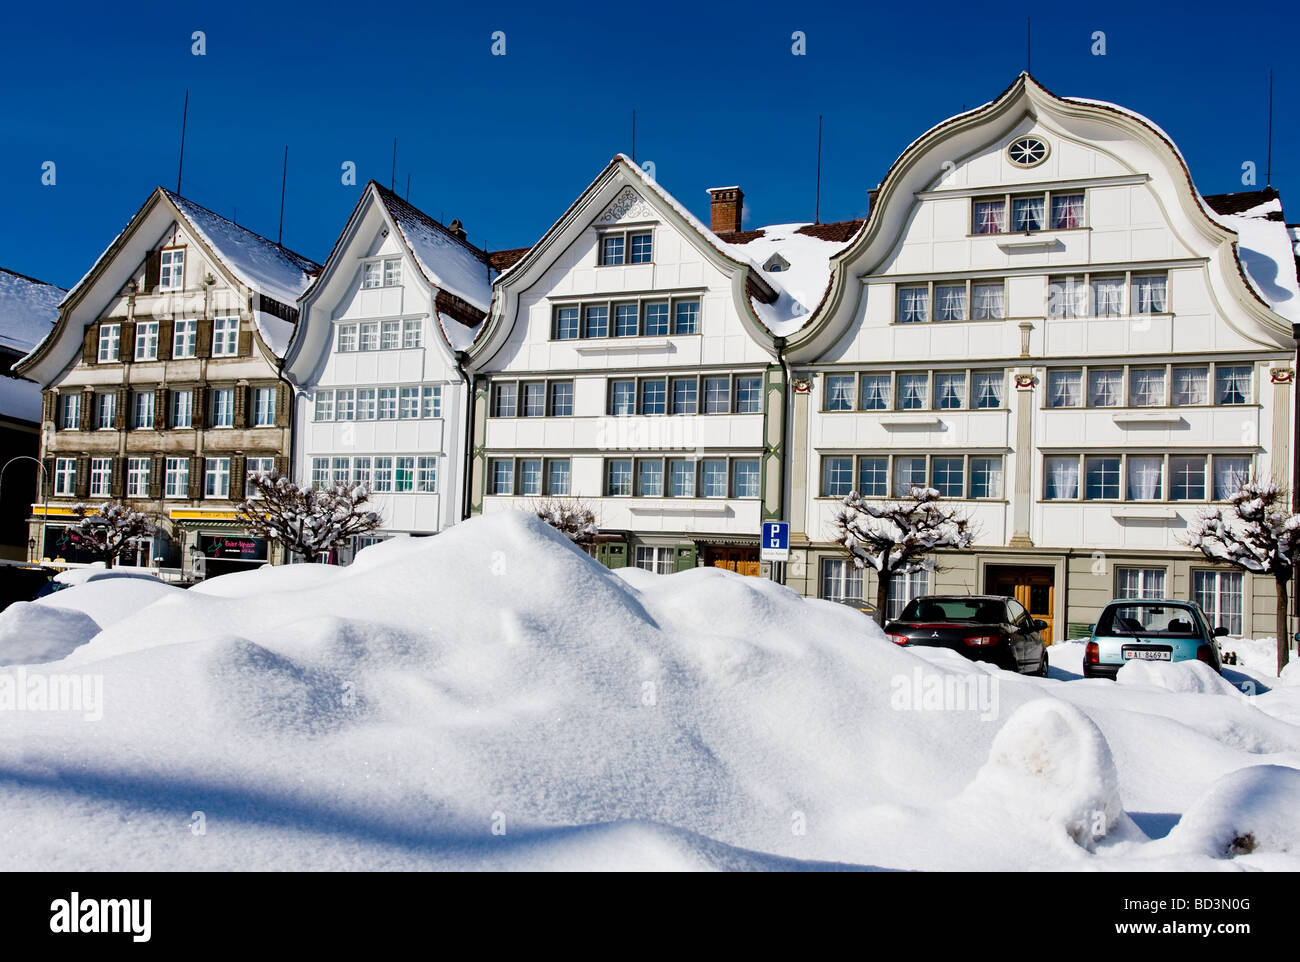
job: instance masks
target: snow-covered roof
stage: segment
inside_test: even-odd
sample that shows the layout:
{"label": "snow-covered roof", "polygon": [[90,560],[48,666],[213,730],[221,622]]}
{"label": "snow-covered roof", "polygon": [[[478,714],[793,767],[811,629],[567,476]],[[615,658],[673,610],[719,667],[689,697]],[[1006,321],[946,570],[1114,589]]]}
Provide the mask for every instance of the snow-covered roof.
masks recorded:
{"label": "snow-covered roof", "polygon": [[227,269],[243,284],[288,306],[293,306],[319,270],[320,265],[193,202],[170,191],[164,190],[168,197]]}
{"label": "snow-covered roof", "polygon": [[402,235],[404,241],[420,269],[430,284],[468,303],[479,311],[486,312],[490,304],[492,283],[497,274],[490,266],[487,253],[477,249],[453,234],[450,230],[391,191],[375,183],[374,187]]}
{"label": "snow-covered roof", "polygon": [[63,288],[0,268],[0,345],[27,354],[51,331],[58,316],[58,306],[66,292]]}
{"label": "snow-covered roof", "polygon": [[478,333],[482,328],[487,318],[471,327],[441,312],[437,312],[437,319],[448,343],[454,351],[461,352],[469,349]]}
{"label": "snow-covered roof", "polygon": [[37,424],[41,421],[41,390],[39,385],[31,381],[6,374],[0,376],[0,416],[19,419]]}
{"label": "snow-covered roof", "polygon": [[1274,311],[1294,324],[1300,324],[1300,280],[1297,276],[1297,241],[1295,229],[1284,224],[1281,198],[1274,189],[1202,197],[1201,201],[1214,221],[1236,232],[1238,253],[1246,277],[1254,290]]}

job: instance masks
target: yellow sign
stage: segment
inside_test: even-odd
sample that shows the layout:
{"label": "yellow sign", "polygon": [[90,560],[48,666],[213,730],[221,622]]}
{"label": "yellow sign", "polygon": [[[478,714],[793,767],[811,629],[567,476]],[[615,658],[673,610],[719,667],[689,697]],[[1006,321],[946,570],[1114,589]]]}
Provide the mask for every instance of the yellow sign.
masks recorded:
{"label": "yellow sign", "polygon": [[231,520],[237,520],[237,513],[232,511],[209,511],[189,509],[171,509],[168,515],[174,520],[198,520],[202,521]]}
{"label": "yellow sign", "polygon": [[72,517],[77,516],[75,510],[69,507],[37,505],[33,504],[32,509],[32,515],[55,516],[61,516]]}

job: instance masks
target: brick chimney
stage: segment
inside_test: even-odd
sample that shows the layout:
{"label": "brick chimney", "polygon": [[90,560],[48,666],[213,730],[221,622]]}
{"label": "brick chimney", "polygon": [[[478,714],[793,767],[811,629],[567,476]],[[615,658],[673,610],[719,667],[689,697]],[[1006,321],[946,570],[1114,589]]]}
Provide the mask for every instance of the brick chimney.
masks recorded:
{"label": "brick chimney", "polygon": [[737,186],[721,188],[715,188],[707,190],[711,197],[711,217],[710,228],[715,233],[723,234],[741,231],[744,192]]}

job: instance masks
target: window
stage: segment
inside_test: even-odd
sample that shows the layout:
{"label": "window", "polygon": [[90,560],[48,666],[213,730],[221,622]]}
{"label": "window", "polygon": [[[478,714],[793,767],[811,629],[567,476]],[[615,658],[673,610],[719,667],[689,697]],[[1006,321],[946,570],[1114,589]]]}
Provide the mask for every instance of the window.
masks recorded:
{"label": "window", "polygon": [[363,265],[363,289],[372,289],[382,286],[382,263],[378,261],[368,262]]}
{"label": "window", "polygon": [[616,416],[631,415],[635,413],[636,405],[636,382],[632,380],[615,380],[609,382],[610,402],[609,413]]}
{"label": "window", "polygon": [[1032,167],[1042,162],[1048,154],[1048,146],[1044,141],[1036,137],[1027,136],[1018,138],[1008,145],[1007,154],[1012,163],[1021,167]]}
{"label": "window", "polygon": [[555,340],[577,339],[579,331],[578,327],[579,307],[558,307],[555,311]]}
{"label": "window", "polygon": [[887,374],[864,374],[861,379],[860,392],[860,405],[862,410],[888,410],[891,406],[892,387],[891,382],[891,376]]}
{"label": "window", "polygon": [[1120,470],[1121,458],[1117,456],[1089,456],[1084,458],[1085,470],[1085,500],[1118,500],[1120,496]]}
{"label": "window", "polygon": [[546,399],[547,391],[545,382],[525,382],[521,384],[522,396],[522,417],[543,417],[546,413]]}
{"label": "window", "polygon": [[234,421],[234,388],[219,388],[211,390],[211,402],[209,426],[213,428],[224,428],[233,427]]}
{"label": "window", "polygon": [[75,430],[80,428],[81,408],[82,397],[81,393],[60,395],[60,428],[64,430]]}
{"label": "window", "polygon": [[931,464],[932,474],[932,486],[939,491],[942,496],[952,498],[962,498],[965,492],[965,477],[964,473],[965,459],[961,457],[934,457]]}
{"label": "window", "polygon": [[667,380],[647,380],[641,382],[640,413],[646,415],[661,415],[667,413]]}
{"label": "window", "polygon": [[1216,403],[1226,405],[1249,403],[1251,396],[1251,365],[1215,365]]}
{"label": "window", "polygon": [[357,388],[356,393],[356,421],[368,421],[375,420],[377,416],[377,388]]}
{"label": "window", "polygon": [[549,415],[555,417],[567,417],[573,415],[573,399],[574,385],[572,381],[559,381],[550,383]]}
{"label": "window", "polygon": [[152,428],[154,424],[154,413],[155,393],[151,390],[133,392],[132,409],[132,426],[137,429],[145,429]]}
{"label": "window", "polygon": [[1073,276],[1049,277],[1047,312],[1048,318],[1063,319],[1086,317],[1088,310],[1088,287],[1086,279]]}
{"label": "window", "polygon": [[732,462],[733,480],[733,491],[732,496],[736,498],[758,498],[760,494],[760,464],[758,459],[737,459]]}
{"label": "window", "polygon": [[973,205],[972,234],[1000,234],[1005,232],[1005,200],[976,200]]}
{"label": "window", "polygon": [[674,550],[670,547],[636,546],[634,556],[634,563],[637,568],[659,574],[671,574],[674,569]]}
{"label": "window", "polygon": [[229,498],[230,471],[230,458],[206,458],[205,463],[205,469],[204,490],[206,498]]}
{"label": "window", "polygon": [[1170,499],[1177,501],[1199,501],[1206,499],[1206,458],[1202,456],[1171,456],[1169,460],[1170,480]]}
{"label": "window", "polygon": [[257,490],[253,483],[252,478],[265,476],[273,472],[275,462],[273,457],[247,457],[245,463],[245,498],[256,496]]}
{"label": "window", "polygon": [[393,491],[397,493],[404,493],[414,491],[416,458],[412,456],[402,456],[394,458],[394,476]]}
{"label": "window", "polygon": [[1003,398],[1004,378],[1002,372],[976,372],[973,376],[973,386],[972,390],[975,409],[997,409],[1002,407]]}
{"label": "window", "polygon": [[1053,230],[1070,229],[1083,227],[1084,196],[1081,192],[1076,194],[1061,194],[1052,196],[1051,226]]}
{"label": "window", "polygon": [[170,426],[174,428],[191,428],[193,411],[193,391],[189,389],[172,391],[171,399]]}
{"label": "window", "polygon": [[909,496],[912,489],[917,488],[923,488],[927,487],[926,470],[926,456],[894,456],[894,483],[893,497],[898,498],[904,498]]}
{"label": "window", "polygon": [[126,498],[147,498],[149,494],[150,458],[133,457],[127,459],[126,486]]}
{"label": "window", "polygon": [[728,476],[727,463],[725,459],[704,459],[701,463],[702,493],[704,498],[726,498],[728,491]]}
{"label": "window", "polygon": [[1046,225],[1045,201],[1043,196],[1015,197],[1012,202],[1012,232],[1021,232],[1042,231]]}
{"label": "window", "polygon": [[656,460],[637,460],[636,465],[637,476],[636,481],[636,494],[640,497],[662,497],[664,493],[664,461]]}
{"label": "window", "polygon": [[[393,457],[374,457],[373,462],[373,470],[374,488],[375,492],[391,493],[393,489]],[[505,492],[512,494],[512,490]]]}
{"label": "window", "polygon": [[699,333],[699,318],[700,306],[698,301],[691,300],[687,301],[676,301],[675,306],[674,334],[682,335],[695,334]]}
{"label": "window", "polygon": [[1212,460],[1213,468],[1213,501],[1227,501],[1251,476],[1251,459],[1247,456],[1229,456],[1215,455]]}
{"label": "window", "polygon": [[[1036,232],[1047,229],[1058,230],[1080,228],[1084,226],[1084,194],[1078,192],[1057,194],[1046,192],[1026,195],[978,198],[972,201],[972,235],[990,234]],[[1008,205],[1011,213],[1010,225],[1006,220]]]}
{"label": "window", "polygon": [[333,486],[345,486],[349,483],[350,469],[350,459],[346,457],[333,457],[330,462],[331,467],[330,470],[329,483]]}
{"label": "window", "polygon": [[822,496],[839,498],[849,495],[853,489],[853,457],[841,456],[823,457],[822,468]]}
{"label": "window", "polygon": [[557,496],[566,496],[570,494],[570,483],[571,475],[569,459],[555,459],[546,461],[547,476],[546,481],[546,494]]}
{"label": "window", "polygon": [[92,497],[109,497],[111,489],[112,463],[112,458],[91,458],[90,463],[90,473],[88,493]]}
{"label": "window", "polygon": [[338,326],[337,341],[337,351],[341,353],[350,353],[358,350],[358,328],[356,324],[344,324]]}
{"label": "window", "polygon": [[98,361],[102,363],[115,361],[119,359],[120,340],[121,328],[120,323],[100,324],[98,344]]}
{"label": "window", "polygon": [[109,430],[114,428],[116,423],[117,403],[117,393],[100,393],[96,396],[96,427],[101,430]]}
{"label": "window", "polygon": [[[740,414],[762,413],[762,378],[758,376],[739,376],[735,378],[736,392],[735,413]],[[852,387],[850,383],[849,394],[850,404],[852,399]]]}
{"label": "window", "polygon": [[1110,316],[1121,316],[1124,312],[1124,297],[1125,281],[1123,275],[1114,277],[1092,277],[1090,281],[1092,304],[1092,314],[1099,317]]}
{"label": "window", "polygon": [[1127,496],[1129,500],[1163,500],[1163,480],[1164,460],[1163,456],[1138,456],[1130,455],[1126,460],[1128,479]]}
{"label": "window", "polygon": [[652,302],[645,305],[645,324],[644,335],[649,336],[666,336],[669,332],[669,304],[665,302]]}
{"label": "window", "polygon": [[1163,313],[1167,310],[1166,297],[1166,287],[1167,279],[1165,275],[1151,275],[1149,276],[1133,276],[1132,281],[1132,293],[1131,302],[1134,314],[1143,314]]}
{"label": "window", "polygon": [[441,418],[441,386],[424,386],[421,390],[421,415],[425,418]]}
{"label": "window", "polygon": [[966,376],[964,372],[950,373],[935,373],[935,393],[937,408],[946,410],[959,409],[966,407]]}
{"label": "window", "polygon": [[1230,635],[1241,635],[1243,631],[1243,572],[1205,570],[1194,570],[1193,574],[1193,599],[1201,608],[1212,627],[1225,627]]}
{"label": "window", "polygon": [[421,387],[401,387],[399,393],[398,417],[404,420],[417,419],[421,417]]}
{"label": "window", "polygon": [[409,349],[423,347],[423,322],[419,319],[408,319],[403,322],[403,348]]}
{"label": "window", "polygon": [[134,349],[134,357],[136,361],[156,360],[158,356],[159,321],[141,321],[136,324],[136,337]]}
{"label": "window", "polygon": [[378,349],[379,343],[379,326],[377,322],[363,322],[358,325],[358,350],[363,351],[374,351]]}
{"label": "window", "polygon": [[886,616],[887,620],[893,620],[900,617],[904,608],[913,600],[930,592],[930,572],[924,570],[906,574],[896,574],[891,576],[889,596]]}
{"label": "window", "polygon": [[1165,597],[1166,569],[1160,568],[1132,568],[1116,567],[1116,599],[1152,599]]}
{"label": "window", "polygon": [[1154,368],[1132,368],[1129,373],[1130,385],[1130,406],[1162,406],[1165,402],[1165,367]]}
{"label": "window", "polygon": [[380,350],[394,350],[399,348],[401,344],[401,322],[396,320],[381,322],[380,331]]}
{"label": "window", "polygon": [[630,496],[632,492],[632,483],[633,461],[629,459],[612,459],[607,462],[606,494],[612,496]]}
{"label": "window", "polygon": [[615,336],[621,337],[630,336],[637,336],[639,332],[639,304],[628,304],[615,305]]}
{"label": "window", "polygon": [[869,456],[860,458],[858,462],[858,493],[864,497],[888,497],[888,456]]}
{"label": "window", "polygon": [[185,252],[183,248],[161,250],[160,255],[160,268],[159,291],[171,291],[182,290],[184,286],[184,270]]}
{"label": "window", "polygon": [[607,266],[619,266],[624,264],[625,254],[625,237],[621,233],[602,236],[600,246],[600,264]]}
{"label": "window", "polygon": [[672,459],[668,461],[669,484],[669,492],[672,497],[679,498],[693,498],[696,494],[696,482],[697,466],[695,462],[687,459]]}
{"label": "window", "polygon": [[966,299],[967,293],[965,284],[958,285],[936,285],[934,291],[935,321],[959,321],[967,319]]}
{"label": "window", "polygon": [[396,420],[398,415],[398,390],[394,387],[382,387],[377,390],[378,418],[382,420]]}
{"label": "window", "polygon": [[853,397],[855,389],[855,378],[851,375],[828,375],[826,379],[826,411],[845,411],[853,409]]}
{"label": "window", "polygon": [[1123,404],[1123,369],[1089,369],[1089,403],[1096,407],[1117,407]]}
{"label": "window", "polygon": [[401,260],[398,258],[385,259],[383,263],[384,273],[384,285],[389,287],[394,286],[399,286],[401,283]]}
{"label": "window", "polygon": [[698,380],[692,376],[671,379],[672,414],[698,414]]}
{"label": "window", "polygon": [[973,283],[972,288],[972,319],[977,320],[1002,319],[1006,316],[1004,303],[1005,287],[1003,281],[995,283]]}
{"label": "window", "polygon": [[929,287],[901,287],[898,292],[898,309],[897,318],[899,323],[923,323],[929,321],[928,305]]}
{"label": "window", "polygon": [[276,415],[277,389],[273,387],[258,387],[253,390],[254,400],[254,427],[274,426],[276,422]]}
{"label": "window", "polygon": [[898,409],[903,410],[922,410],[928,408],[929,375],[925,373],[898,374]]}
{"label": "window", "polygon": [[652,259],[652,234],[648,232],[630,234],[631,252],[630,263],[635,264],[649,263]]}
{"label": "window", "polygon": [[165,462],[165,480],[164,497],[171,499],[188,497],[190,459],[181,457],[168,457]]}
{"label": "window", "polygon": [[72,458],[56,458],[55,463],[54,494],[58,496],[71,496],[75,495],[76,469],[76,460]]}
{"label": "window", "polygon": [[340,389],[335,392],[335,412],[338,421],[353,421],[356,417],[355,397],[356,393],[354,389]]}
{"label": "window", "polygon": [[1076,500],[1079,494],[1079,458],[1075,456],[1050,456],[1045,459],[1045,491],[1044,496],[1046,500]]}
{"label": "window", "polygon": [[177,359],[195,358],[197,346],[197,319],[190,319],[175,319],[173,329],[172,358]]}
{"label": "window", "polygon": [[1172,375],[1172,404],[1177,405],[1201,405],[1208,402],[1208,368],[1203,365],[1193,367],[1174,367]]}
{"label": "window", "polygon": [[729,413],[730,409],[730,387],[729,378],[725,376],[704,377],[704,414]]}
{"label": "window", "polygon": [[970,497],[974,499],[998,499],[1002,498],[1003,472],[1003,461],[1001,457],[971,457],[970,462]]}
{"label": "window", "polygon": [[827,600],[838,601],[848,599],[861,600],[863,595],[863,570],[848,560],[822,559],[821,564],[821,586],[820,597]]}
{"label": "window", "polygon": [[492,412],[494,417],[517,417],[517,384],[513,382],[499,382],[493,385],[493,393]]}
{"label": "window", "polygon": [[213,357],[224,356],[235,356],[238,352],[238,341],[239,321],[238,317],[219,317],[214,320],[212,353]]}
{"label": "window", "polygon": [[604,338],[608,336],[609,308],[605,305],[589,306],[585,309],[584,334],[585,338]]}

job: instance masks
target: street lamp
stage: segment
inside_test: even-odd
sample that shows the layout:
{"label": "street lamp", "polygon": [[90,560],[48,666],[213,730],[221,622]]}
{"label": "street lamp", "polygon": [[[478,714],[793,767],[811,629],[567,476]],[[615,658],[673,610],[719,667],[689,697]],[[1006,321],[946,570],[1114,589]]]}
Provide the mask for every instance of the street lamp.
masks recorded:
{"label": "street lamp", "polygon": [[[0,469],[0,503],[2,503],[3,479],[5,470],[12,464],[18,461],[31,461],[36,464],[40,471],[41,487],[43,494],[43,506],[40,533],[40,543],[43,549],[45,542],[45,530],[48,511],[49,486],[45,466],[39,459],[29,456],[17,456],[8,460]],[[29,539],[30,546],[33,539]]]}

